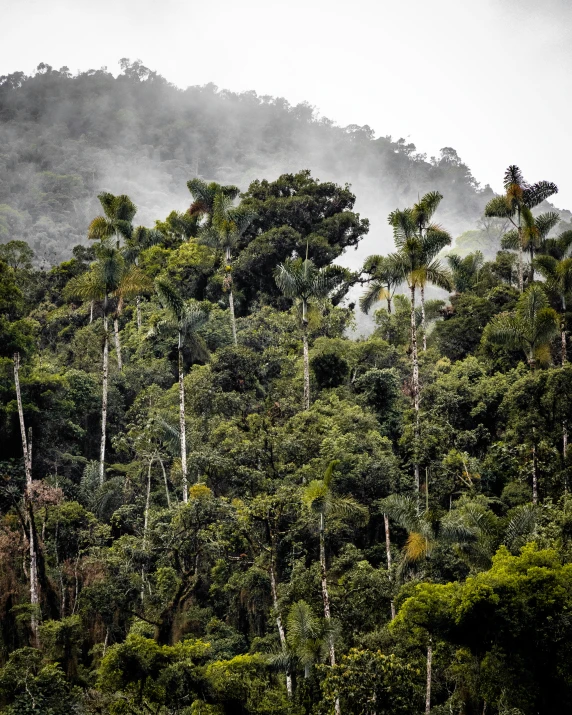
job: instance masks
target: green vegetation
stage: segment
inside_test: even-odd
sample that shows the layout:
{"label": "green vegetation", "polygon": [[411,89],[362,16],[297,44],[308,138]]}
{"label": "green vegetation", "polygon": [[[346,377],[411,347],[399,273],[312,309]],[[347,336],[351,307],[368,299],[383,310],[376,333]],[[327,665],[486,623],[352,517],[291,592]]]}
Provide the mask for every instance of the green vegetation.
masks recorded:
{"label": "green vegetation", "polygon": [[[354,273],[334,263],[367,235],[368,222],[353,211],[355,198],[349,187],[316,180],[308,170],[252,181],[246,190],[186,176],[189,210],[157,215],[153,226],[135,225],[140,213],[129,195],[102,192],[83,224],[88,245],[76,245],[70,259],[42,270],[15,217],[30,196],[15,189],[24,155],[48,151],[16,140],[6,181],[19,207],[0,208],[0,335],[0,707],[6,713],[217,714],[366,715],[424,713],[550,715],[572,700],[572,511],[568,427],[572,422],[572,368],[569,363],[572,234],[541,202],[557,190],[550,182],[527,185],[517,167],[508,167],[503,197],[489,198],[485,220],[496,220],[496,256],[488,250],[448,249],[447,193],[439,180],[413,201],[403,199],[387,218],[396,249],[369,257]],[[87,86],[142,99],[170,98],[183,112],[185,96],[135,62],[117,80],[102,71],[74,77],[45,68],[34,77],[2,78],[2,121],[15,122],[28,101],[41,102],[38,88],[78,92],[78,109],[63,134],[91,132],[81,99]],[[35,176],[45,189],[44,218],[65,213],[90,182]],[[254,97],[228,95],[234,107],[246,102],[316,133],[339,132],[314,120],[304,107],[288,108]],[[113,122],[124,122],[123,135],[113,123],[99,141],[128,141],[130,125],[151,132],[157,117],[175,110],[156,101],[149,116],[114,110]],[[355,311],[344,302],[350,289],[361,291],[360,306],[375,317],[375,329],[368,338],[351,339]],[[353,145],[381,146],[363,129],[351,131]],[[423,170],[440,166],[411,158],[403,148],[394,156]],[[214,104],[221,96],[205,88],[186,91]],[[177,131],[168,123],[161,136],[178,151]],[[27,132],[45,115],[31,112]],[[429,284],[440,288],[439,298],[425,296]]]}

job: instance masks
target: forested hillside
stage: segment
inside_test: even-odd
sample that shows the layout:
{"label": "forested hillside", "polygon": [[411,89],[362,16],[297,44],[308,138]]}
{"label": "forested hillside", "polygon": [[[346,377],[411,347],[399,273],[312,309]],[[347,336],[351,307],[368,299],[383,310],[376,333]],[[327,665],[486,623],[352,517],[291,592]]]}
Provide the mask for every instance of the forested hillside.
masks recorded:
{"label": "forested hillside", "polygon": [[[572,235],[555,212],[539,210],[558,188],[546,180],[529,184],[515,165],[505,173],[505,195],[489,198],[483,218],[505,228],[493,261],[479,253],[439,255],[453,243],[440,211],[447,201],[436,189],[392,210],[388,223],[395,242],[389,254],[369,256],[361,271],[352,273],[335,263],[367,236],[368,222],[353,211],[355,198],[349,188],[314,179],[309,170],[254,182],[239,196],[239,187],[188,178],[186,211],[159,218],[152,228],[139,225],[139,209],[127,194],[99,193],[85,233],[89,244],[74,247],[73,257],[45,271],[37,268],[31,247],[16,239],[0,245],[0,704],[6,713],[157,713],[404,714],[419,713],[550,715],[572,700],[572,505],[568,491],[571,471],[568,431],[572,418],[572,373],[569,352]],[[342,300],[352,285],[360,293],[360,309],[375,315],[376,331],[366,339],[347,338],[355,313]],[[140,83],[99,74],[73,79],[47,73],[25,82],[69,87],[122,82],[135,93]],[[22,163],[5,177],[15,202],[29,200],[32,182],[17,189]],[[427,298],[430,285],[448,292],[448,301]],[[76,134],[91,120],[78,109]],[[156,90],[180,96],[161,81]],[[86,175],[79,195],[93,186]],[[69,138],[85,151],[89,141]]]}
{"label": "forested hillside", "polygon": [[[508,167],[501,196],[479,186],[451,148],[429,161],[402,140],[376,139],[369,127],[336,127],[305,105],[290,107],[284,100],[196,87],[181,91],[137,62],[123,61],[119,78],[102,69],[73,75],[42,66],[32,78],[19,73],[0,78],[0,707],[8,714],[289,715],[553,715],[572,703],[572,524],[571,477],[572,369],[569,364],[572,286],[570,214],[552,209],[556,185]],[[356,322],[368,313],[376,328],[367,338],[351,339]]]}
{"label": "forested hillside", "polygon": [[355,269],[368,253],[390,249],[391,239],[385,215],[397,205],[411,203],[428,190],[440,190],[446,197],[441,216],[455,235],[476,228],[486,202],[492,195],[489,189],[482,189],[451,147],[443,149],[439,157],[429,158],[416,152],[415,145],[402,139],[375,136],[368,126],[337,127],[306,104],[290,106],[285,99],[219,90],[213,85],[179,90],[138,62],[122,61],[122,73],[116,78],[105,69],[72,74],[65,68],[57,70],[42,64],[32,77],[19,72],[0,78],[0,241],[26,239],[36,252],[36,260],[50,264],[70,257],[72,246],[84,241],[89,220],[97,209],[96,195],[101,191],[129,194],[140,207],[140,222],[147,225],[171,212],[187,208],[186,180],[195,176],[235,185],[245,191],[253,179],[274,179],[282,173],[308,168],[320,179],[351,184],[358,198],[357,210],[370,219],[375,229],[361,254],[344,258]]}

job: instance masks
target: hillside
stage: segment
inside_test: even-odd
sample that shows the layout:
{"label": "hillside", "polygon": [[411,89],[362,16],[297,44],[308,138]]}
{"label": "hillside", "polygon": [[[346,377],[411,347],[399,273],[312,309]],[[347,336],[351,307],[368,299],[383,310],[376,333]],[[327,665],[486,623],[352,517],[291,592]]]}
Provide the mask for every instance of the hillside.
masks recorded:
{"label": "hillside", "polygon": [[476,227],[491,189],[482,189],[452,148],[443,149],[439,157],[430,159],[417,153],[414,145],[402,139],[377,137],[368,126],[338,127],[326,118],[320,118],[309,104],[291,106],[283,99],[257,95],[254,91],[237,94],[208,85],[180,90],[138,63],[122,62],[123,72],[116,78],[106,70],[91,70],[74,75],[42,64],[32,77],[19,72],[0,78],[0,241],[23,238],[29,242],[39,258],[50,264],[69,257],[72,245],[84,242],[88,223],[97,212],[96,196],[101,190],[128,194],[140,208],[139,221],[150,226],[173,209],[181,210],[190,204],[186,181],[198,175],[206,179],[235,184],[245,191],[253,179],[276,179],[281,173],[310,169],[317,178],[350,184],[357,197],[356,210],[371,220],[372,230],[357,255],[350,254],[346,260],[354,269],[366,255],[391,246],[391,236],[386,217],[396,206],[410,203],[427,190],[437,189],[446,197],[440,219],[454,235]]}

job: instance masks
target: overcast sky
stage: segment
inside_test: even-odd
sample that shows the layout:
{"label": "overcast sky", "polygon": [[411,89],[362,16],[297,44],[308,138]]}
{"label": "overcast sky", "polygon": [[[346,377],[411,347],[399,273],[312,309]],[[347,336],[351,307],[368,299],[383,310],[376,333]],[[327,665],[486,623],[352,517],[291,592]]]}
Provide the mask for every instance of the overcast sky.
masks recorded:
{"label": "overcast sky", "polygon": [[572,0],[352,0],[240,0],[197,1],[187,0],[0,0],[4,33],[0,47],[0,75],[19,70],[30,72],[41,62],[75,71],[104,66],[117,73],[119,57],[138,58],[180,87],[211,82],[223,88],[283,96],[293,103],[307,101],[339,124],[369,124],[379,136],[405,137],[430,156],[446,145],[454,147],[479,180],[500,191],[504,168],[513,162],[521,166],[528,180],[551,179],[561,187],[555,205],[572,209],[572,153],[570,141],[572,82]]}

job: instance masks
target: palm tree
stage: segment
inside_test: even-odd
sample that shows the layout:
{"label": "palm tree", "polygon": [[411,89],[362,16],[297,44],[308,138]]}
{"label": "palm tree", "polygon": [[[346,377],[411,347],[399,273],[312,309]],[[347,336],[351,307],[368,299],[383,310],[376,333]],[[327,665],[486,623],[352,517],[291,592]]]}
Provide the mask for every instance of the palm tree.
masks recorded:
{"label": "palm tree", "polygon": [[[164,238],[163,234],[157,229],[150,229],[139,225],[126,240],[124,255],[127,264],[133,266],[137,267],[140,254],[146,249],[163,242]],[[137,326],[140,331],[142,322],[141,318],[140,295],[135,293]]]}
{"label": "palm tree", "polygon": [[[424,350],[426,345],[424,286],[429,282],[445,289],[452,289],[452,280],[450,274],[436,257],[440,250],[451,243],[451,236],[438,226],[429,222],[443,197],[437,192],[432,192],[425,195],[414,207],[392,212],[389,216],[389,222],[393,228],[394,238],[398,251],[389,257],[397,274],[408,283],[410,294],[411,356],[412,362],[412,387],[415,416],[415,443],[416,453],[419,435],[419,402],[420,396],[416,309],[416,289],[420,287],[421,295],[422,320],[424,339]],[[418,459],[416,454],[414,464],[414,475],[417,492],[419,495],[420,484]]]}
{"label": "palm tree", "polygon": [[521,171],[517,165],[511,165],[506,170],[503,181],[505,194],[495,197],[489,201],[485,208],[485,216],[502,218],[510,221],[517,233],[519,257],[519,288],[522,293],[524,289],[523,268],[522,254],[523,250],[523,221],[525,210],[534,208],[548,198],[558,192],[558,187],[553,182],[541,181],[535,184],[530,184],[526,182]]}
{"label": "palm tree", "polygon": [[537,362],[548,363],[550,358],[550,344],[559,331],[559,324],[557,312],[550,307],[546,294],[541,286],[533,283],[519,298],[514,312],[495,315],[485,330],[486,337],[492,342],[506,347],[523,350],[531,369],[535,368]]}
{"label": "palm tree", "polygon": [[449,254],[446,258],[451,270],[453,284],[456,291],[460,293],[471,290],[477,285],[478,281],[479,272],[482,267],[484,262],[484,258],[481,251],[476,251],[463,258],[455,254]]}
{"label": "palm tree", "polygon": [[199,178],[195,178],[187,182],[187,186],[194,200],[188,211],[188,216],[193,217],[206,218],[206,225],[210,227],[216,208],[217,196],[221,195],[230,200],[231,202],[236,199],[240,192],[239,188],[233,185],[221,185],[215,182],[208,183]]}
{"label": "palm tree", "polygon": [[[133,219],[137,211],[137,207],[127,195],[114,195],[108,192],[102,192],[98,197],[104,213],[92,220],[88,228],[88,238],[92,240],[98,240],[102,242],[108,242],[115,238],[116,242],[116,248],[119,249],[122,238],[126,240],[132,236],[133,230]],[[119,331],[119,313],[115,311],[113,320],[116,352],[119,369],[122,370],[121,345]]]}
{"label": "palm tree", "polygon": [[364,262],[363,272],[371,276],[367,281],[369,284],[367,289],[360,299],[360,306],[363,312],[367,314],[376,302],[387,300],[387,313],[392,314],[392,299],[396,289],[402,280],[401,276],[397,273],[395,266],[391,260],[387,257],[379,255],[372,255]]}
{"label": "palm tree", "polygon": [[[367,510],[350,497],[342,497],[335,494],[333,490],[333,477],[335,468],[339,464],[339,460],[334,460],[329,463],[322,479],[312,481],[304,488],[302,496],[303,503],[318,520],[322,595],[323,600],[324,614],[328,627],[331,623],[330,599],[328,591],[325,542],[326,522],[328,518],[341,518],[365,521],[367,517]],[[335,666],[335,652],[333,634],[329,636],[329,647],[330,665]]]}
{"label": "palm tree", "polygon": [[562,312],[561,319],[561,363],[563,367],[566,364],[567,358],[566,318],[567,298],[572,290],[572,257],[564,257],[559,260],[548,254],[538,255],[535,261],[535,265],[538,271],[545,280],[547,290],[556,294],[560,303]]}
{"label": "palm tree", "polygon": [[519,246],[524,250],[528,250],[530,257],[530,268],[529,281],[531,284],[534,280],[534,258],[536,253],[540,251],[550,232],[560,221],[560,217],[558,213],[554,212],[547,212],[534,217],[529,207],[523,206],[522,211],[522,226],[520,238],[517,230],[513,229],[505,234],[502,238],[501,245],[502,249],[518,250]]}
{"label": "palm tree", "polygon": [[310,405],[310,388],[308,342],[308,306],[311,301],[324,299],[338,286],[343,282],[343,275],[335,266],[326,266],[318,269],[308,257],[308,245],[305,260],[299,259],[291,260],[279,265],[275,272],[275,280],[278,287],[286,297],[298,302],[302,309],[302,327],[304,370],[304,409],[308,410]]}
{"label": "palm tree", "polygon": [[254,215],[250,212],[244,210],[239,207],[233,207],[233,198],[221,189],[214,195],[212,213],[209,223],[199,232],[199,240],[203,243],[224,252],[226,274],[223,284],[224,289],[229,291],[229,304],[234,345],[237,345],[237,339],[232,277],[232,263],[233,253],[238,246],[243,235],[252,222]]}
{"label": "palm tree", "polygon": [[178,357],[180,445],[183,493],[183,501],[188,503],[188,481],[186,443],[184,374],[183,353],[184,344],[187,339],[204,352],[204,348],[197,334],[198,329],[208,320],[208,314],[199,306],[193,303],[187,303],[167,280],[157,279],[155,286],[160,302],[167,312],[169,317],[165,324],[176,329],[178,334]]}
{"label": "palm tree", "polygon": [[109,339],[108,320],[112,294],[119,289],[125,269],[125,263],[120,250],[111,244],[108,239],[103,239],[96,247],[96,255],[97,259],[89,271],[70,281],[65,288],[65,294],[71,297],[76,296],[89,301],[102,300],[103,324],[102,395],[101,435],[99,468],[100,484],[104,482],[104,474],[108,393],[109,351]]}
{"label": "palm tree", "polygon": [[309,678],[312,666],[316,663],[324,660],[329,655],[329,644],[331,634],[326,623],[315,615],[310,605],[304,599],[292,604],[287,617],[287,643],[290,651],[304,669],[304,679]]}

